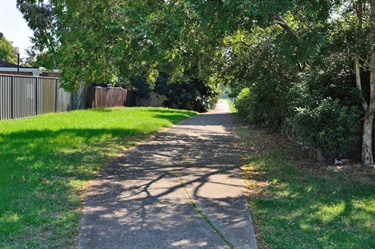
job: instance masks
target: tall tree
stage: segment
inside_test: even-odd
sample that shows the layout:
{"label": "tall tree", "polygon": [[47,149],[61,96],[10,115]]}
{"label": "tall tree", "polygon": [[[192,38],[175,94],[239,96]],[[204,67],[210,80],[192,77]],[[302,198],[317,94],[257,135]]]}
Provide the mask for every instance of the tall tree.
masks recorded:
{"label": "tall tree", "polygon": [[[375,0],[347,0],[340,3],[337,13],[337,17],[333,20],[338,38],[342,40],[341,45],[344,53],[348,55],[352,56],[355,74],[356,85],[358,89],[362,94],[362,106],[364,111],[363,124],[362,147],[362,163],[365,165],[372,165],[374,160],[373,155],[372,136],[373,122],[375,114],[375,50],[374,46],[375,42]],[[364,76],[369,75],[369,77]]]}
{"label": "tall tree", "polygon": [[0,32],[0,60],[11,63],[17,63],[17,53],[15,47],[11,44],[13,43],[9,41],[4,37],[3,33]]}
{"label": "tall tree", "polygon": [[360,38],[364,38],[371,43],[367,46],[366,56],[362,63],[369,72],[370,74],[370,78],[368,83],[370,87],[370,93],[369,91],[368,102],[364,96],[363,107],[365,111],[363,130],[362,147],[362,163],[366,165],[372,165],[374,160],[373,155],[372,136],[373,124],[375,113],[375,46],[374,48],[375,40],[375,1],[373,0],[365,1],[367,0],[354,0],[349,3],[352,5],[354,15],[357,17],[357,22],[356,39],[354,51],[354,61],[356,76],[357,88],[362,91],[362,84],[360,74],[360,61],[361,55],[358,47],[366,43]]}

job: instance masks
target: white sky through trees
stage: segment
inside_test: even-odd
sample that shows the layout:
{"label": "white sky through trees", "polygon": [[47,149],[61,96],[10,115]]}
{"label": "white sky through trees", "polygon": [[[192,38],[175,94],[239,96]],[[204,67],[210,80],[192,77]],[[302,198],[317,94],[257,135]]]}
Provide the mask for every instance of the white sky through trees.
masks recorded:
{"label": "white sky through trees", "polygon": [[26,22],[23,18],[21,12],[17,9],[16,4],[17,0],[0,0],[0,30],[4,35],[6,39],[12,42],[14,47],[19,47],[20,56],[23,58],[27,58],[26,49],[31,46],[30,37],[34,34],[28,27]]}

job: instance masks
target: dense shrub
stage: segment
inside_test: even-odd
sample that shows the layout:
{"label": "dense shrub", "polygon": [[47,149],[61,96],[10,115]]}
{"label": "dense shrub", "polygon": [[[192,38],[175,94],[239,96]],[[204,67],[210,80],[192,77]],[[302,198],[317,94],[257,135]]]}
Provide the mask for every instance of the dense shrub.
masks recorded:
{"label": "dense shrub", "polygon": [[357,131],[360,115],[360,111],[358,107],[354,106],[349,107],[341,105],[338,99],[334,100],[330,98],[328,98],[318,101],[305,108],[296,108],[295,125],[297,133],[308,146],[321,149],[324,153],[336,151],[343,152],[347,151],[355,140],[358,130]]}
{"label": "dense shrub", "polygon": [[144,74],[137,77],[134,77],[126,84],[121,85],[125,88],[135,90],[139,98],[149,98],[152,91],[165,96],[169,99],[163,103],[165,107],[170,107],[175,108],[192,110],[200,112],[205,112],[213,108],[217,102],[219,97],[219,89],[214,83],[199,79],[187,77],[177,82],[169,82],[170,75],[161,72],[154,84],[150,84],[146,79]]}
{"label": "dense shrub", "polygon": [[[296,84],[289,88],[289,92],[277,91],[277,88],[270,88],[270,81],[266,84],[253,86],[242,90],[235,101],[235,106],[240,116],[247,122],[276,130],[282,130],[284,133],[310,147],[320,149],[325,153],[337,152],[344,153],[352,146],[358,135],[360,124],[360,118],[362,114],[358,96],[355,86],[354,88],[343,84],[337,84],[333,87],[331,81],[329,87],[324,86],[327,84],[319,83],[322,85],[315,84],[315,88],[311,88],[312,80],[309,80],[310,86],[304,82]],[[319,76],[314,79],[319,82]]]}
{"label": "dense shrub", "polygon": [[155,85],[155,92],[166,96],[169,99],[163,104],[167,107],[171,107],[183,109],[187,109],[196,111],[201,112],[205,112],[213,108],[218,100],[219,94],[219,88],[215,88],[215,84],[211,84],[204,80],[194,78],[186,77],[185,81],[173,82],[169,82],[169,75],[161,72]]}
{"label": "dense shrub", "polygon": [[[352,44],[348,43],[347,37],[353,37],[353,33],[345,25],[341,27],[329,24],[325,27],[327,36],[316,35],[313,37],[309,31],[304,37],[299,35],[298,41],[292,39],[285,33],[278,33],[273,30],[264,30],[259,34],[253,33],[247,37],[246,34],[238,34],[229,52],[233,54],[228,62],[230,71],[236,77],[228,77],[234,94],[240,89],[244,89],[239,95],[235,104],[239,114],[247,122],[273,130],[280,131],[306,145],[322,150],[326,153],[339,152],[344,153],[355,143],[357,148],[350,148],[354,152],[359,150],[357,143],[360,139],[362,108],[363,101],[369,102],[370,90],[369,84],[370,80],[368,67],[363,65],[363,61],[369,61],[367,47],[363,45],[350,51]],[[353,62],[353,54],[358,54],[362,59],[361,73],[362,91],[357,88]],[[249,39],[247,43],[253,46],[242,46],[245,39]],[[342,28],[338,32],[337,27]]]}
{"label": "dense shrub", "polygon": [[[335,52],[338,47],[333,47],[333,43],[321,47],[320,55],[311,60],[311,68],[302,75],[300,84],[302,88],[298,89],[301,93],[300,98],[293,105],[296,111],[289,117],[293,122],[296,134],[303,143],[315,148],[321,149],[325,153],[338,152],[342,153],[347,152],[349,148],[353,146],[354,141],[358,140],[362,111],[362,100],[361,93],[356,87],[352,56],[346,54],[339,51]],[[362,82],[368,82],[367,74],[363,72],[362,77]]]}
{"label": "dense shrub", "polygon": [[291,101],[288,98],[288,87],[285,86],[285,83],[275,80],[269,80],[264,82],[251,85],[249,88],[246,88],[241,91],[235,103],[236,108],[240,116],[246,121],[258,126],[273,130],[280,130],[284,122],[288,115]]}
{"label": "dense shrub", "polygon": [[250,89],[248,88],[244,88],[239,94],[236,99],[234,103],[236,109],[240,117],[244,120],[248,122],[249,122],[251,118],[250,115],[251,114],[250,109],[251,102],[250,98]]}

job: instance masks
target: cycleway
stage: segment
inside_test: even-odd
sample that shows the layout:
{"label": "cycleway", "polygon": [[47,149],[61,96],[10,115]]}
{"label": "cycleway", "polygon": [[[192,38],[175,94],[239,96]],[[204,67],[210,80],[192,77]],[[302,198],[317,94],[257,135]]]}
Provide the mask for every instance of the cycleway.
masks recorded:
{"label": "cycleway", "polygon": [[257,245],[248,205],[246,199],[242,173],[239,167],[238,157],[241,152],[233,147],[234,134],[232,123],[233,116],[226,101],[220,101],[215,110],[201,114],[175,125],[133,148],[126,151],[114,161],[93,181],[84,205],[78,244],[78,249],[116,249],[130,249],[207,248],[223,248],[256,249]]}

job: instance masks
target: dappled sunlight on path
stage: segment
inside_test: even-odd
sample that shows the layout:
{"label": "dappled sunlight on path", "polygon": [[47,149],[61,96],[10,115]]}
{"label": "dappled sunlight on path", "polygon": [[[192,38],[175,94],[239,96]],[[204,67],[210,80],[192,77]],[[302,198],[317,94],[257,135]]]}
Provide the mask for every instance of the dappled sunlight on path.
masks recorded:
{"label": "dappled sunlight on path", "polygon": [[192,200],[219,231],[235,248],[256,248],[256,244],[247,203],[245,197],[242,177],[237,160],[238,152],[232,147],[233,133],[231,125],[231,115],[225,101],[221,102],[215,111],[199,115],[174,126],[133,149],[126,151],[102,172],[98,179],[93,182],[85,204],[78,248],[230,248],[201,216],[190,202],[185,190],[189,193]]}

